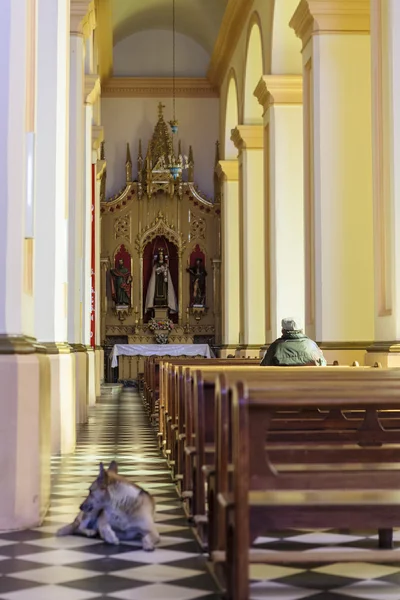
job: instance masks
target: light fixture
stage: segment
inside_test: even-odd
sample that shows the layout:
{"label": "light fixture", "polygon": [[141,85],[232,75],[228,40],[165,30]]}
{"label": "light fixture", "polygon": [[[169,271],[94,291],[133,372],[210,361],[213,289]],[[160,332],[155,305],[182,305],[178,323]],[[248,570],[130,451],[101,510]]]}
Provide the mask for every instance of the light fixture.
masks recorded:
{"label": "light fixture", "polygon": [[169,123],[173,134],[176,134],[178,130],[178,121],[176,120],[175,105],[176,96],[175,95],[175,78],[176,74],[175,53],[175,0],[172,0],[172,51],[173,57],[172,55],[173,77],[173,119]]}
{"label": "light fixture", "polygon": [[[173,65],[173,119],[169,123],[173,136],[178,132],[178,123],[175,110],[176,108],[176,71],[175,58],[176,54],[175,37],[175,0],[172,0],[172,33]],[[181,176],[183,170],[188,168],[188,160],[186,156],[182,156],[180,149],[180,143],[179,148],[178,157],[175,156],[174,151],[168,158],[168,168],[174,180]]]}

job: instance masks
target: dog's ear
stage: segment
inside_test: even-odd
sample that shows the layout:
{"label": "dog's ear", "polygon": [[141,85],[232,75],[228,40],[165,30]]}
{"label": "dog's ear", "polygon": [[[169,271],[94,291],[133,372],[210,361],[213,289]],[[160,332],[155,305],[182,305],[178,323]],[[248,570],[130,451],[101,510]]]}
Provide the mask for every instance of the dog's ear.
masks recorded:
{"label": "dog's ear", "polygon": [[108,468],[108,471],[110,471],[116,474],[118,474],[118,466],[115,460],[113,460],[110,464]]}
{"label": "dog's ear", "polygon": [[104,464],[101,462],[100,461],[98,480],[100,482],[105,482],[107,475],[106,471],[104,468]]}

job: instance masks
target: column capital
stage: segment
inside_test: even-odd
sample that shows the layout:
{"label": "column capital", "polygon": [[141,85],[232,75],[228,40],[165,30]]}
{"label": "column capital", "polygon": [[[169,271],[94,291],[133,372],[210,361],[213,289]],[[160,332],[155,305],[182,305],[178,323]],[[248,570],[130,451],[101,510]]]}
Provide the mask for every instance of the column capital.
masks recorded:
{"label": "column capital", "polygon": [[101,93],[101,88],[100,77],[95,74],[91,75],[85,75],[85,87],[84,91],[85,103],[90,104],[94,104],[100,95]]}
{"label": "column capital", "polygon": [[264,138],[263,125],[238,125],[231,133],[231,139],[237,149],[241,151],[244,149],[263,149],[263,144]]}
{"label": "column capital", "polygon": [[254,92],[254,95],[263,107],[265,113],[272,104],[298,105],[303,103],[303,77],[300,75],[268,75],[261,78]]}
{"label": "column capital", "polygon": [[216,173],[219,179],[223,181],[239,181],[239,164],[237,159],[233,159],[231,160],[221,160],[217,163],[216,168]]}
{"label": "column capital", "polygon": [[94,0],[71,0],[70,11],[70,33],[73,35],[82,35],[85,39],[89,37],[91,32],[96,28],[96,17]]}
{"label": "column capital", "polygon": [[296,34],[302,41],[304,47],[313,35],[318,34],[338,34],[342,33],[346,34],[353,33],[365,34],[370,32],[370,0],[301,0],[288,25],[294,30]]}

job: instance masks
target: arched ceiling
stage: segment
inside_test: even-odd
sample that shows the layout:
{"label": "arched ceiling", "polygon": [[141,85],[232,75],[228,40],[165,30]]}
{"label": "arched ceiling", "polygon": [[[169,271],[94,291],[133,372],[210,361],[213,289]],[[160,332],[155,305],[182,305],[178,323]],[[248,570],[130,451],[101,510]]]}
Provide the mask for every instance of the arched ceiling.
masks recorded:
{"label": "arched ceiling", "polygon": [[[123,39],[137,32],[152,29],[162,29],[167,30],[172,29],[172,0],[112,0],[113,29],[114,45]],[[176,30],[192,38],[202,46],[211,55],[228,0],[176,0],[176,20],[175,24]]]}

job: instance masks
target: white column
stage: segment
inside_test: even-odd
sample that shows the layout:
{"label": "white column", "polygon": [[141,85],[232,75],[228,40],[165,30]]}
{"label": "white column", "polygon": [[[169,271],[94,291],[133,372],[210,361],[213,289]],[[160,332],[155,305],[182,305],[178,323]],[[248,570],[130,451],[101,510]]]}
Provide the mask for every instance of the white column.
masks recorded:
{"label": "white column", "polygon": [[364,359],[366,348],[373,338],[374,323],[373,238],[371,127],[371,91],[369,13],[369,1],[333,0],[329,2],[329,11],[324,10],[324,3],[302,0],[291,21],[291,25],[302,40],[303,53],[305,169],[306,285],[306,310],[307,332],[323,344],[328,359],[333,357],[327,351],[332,350],[339,362]]}
{"label": "white column", "polygon": [[394,0],[371,1],[371,37],[373,134],[372,142],[373,154],[373,173],[375,261],[375,342],[369,350],[368,362],[380,361],[383,366],[400,366],[400,361],[400,176],[398,167],[400,156],[400,82],[399,78],[400,60],[400,39],[398,34],[400,22],[400,4]]}
{"label": "white column", "polygon": [[35,284],[36,293],[35,322],[37,339],[47,347],[51,368],[52,453],[71,453],[75,446],[75,362],[67,345],[68,287],[68,208],[69,80],[69,0],[38,0],[38,61],[37,88],[36,221]]}
{"label": "white column", "polygon": [[92,133],[93,127],[93,107],[100,93],[100,81],[98,77],[94,75],[86,75],[85,82],[85,176],[84,217],[84,244],[83,271],[84,275],[83,312],[83,327],[84,343],[88,350],[88,359],[89,363],[88,374],[88,397],[89,405],[95,404],[96,400],[96,368],[95,353],[94,349],[91,345],[91,310],[92,306],[91,281],[92,237],[92,190],[93,147]]}
{"label": "white column", "polygon": [[222,227],[222,342],[223,348],[220,356],[225,357],[234,354],[239,344],[240,318],[240,271],[239,267],[240,261],[239,232],[239,171],[238,160],[225,160],[218,163],[217,172],[222,184],[222,217],[221,221]]}
{"label": "white column", "polygon": [[264,109],[265,217],[266,293],[266,318],[267,342],[271,342],[281,335],[281,320],[286,317],[293,316],[304,322],[305,287],[304,266],[304,212],[303,189],[303,118],[302,95],[302,76],[281,75],[275,76],[270,75],[262,78],[254,92]]}
{"label": "white column", "polygon": [[0,415],[0,437],[1,479],[5,484],[0,500],[0,530],[38,526],[49,499],[48,493],[50,456],[47,450],[49,432],[42,419],[43,412],[49,411],[49,398],[40,394],[40,363],[32,345],[24,336],[33,334],[33,247],[32,232],[27,233],[27,173],[28,141],[35,129],[34,108],[35,104],[36,26],[35,6],[23,0],[3,0],[1,7],[0,32],[0,76],[1,82],[0,105],[0,179],[2,188],[0,196],[0,275],[1,279],[0,300]]}
{"label": "white column", "polygon": [[232,140],[239,151],[239,218],[240,228],[239,243],[240,247],[241,313],[241,343],[244,347],[245,354],[258,356],[265,339],[265,255],[264,232],[264,174],[263,151],[263,127],[258,125],[240,125],[232,131]]}
{"label": "white column", "polygon": [[79,23],[84,15],[74,13],[74,17],[71,21],[70,50],[71,65],[70,76],[70,112],[69,129],[70,135],[69,158],[69,276],[68,302],[69,306],[68,341],[72,344],[81,344],[83,339],[82,332],[82,302],[83,298],[82,285],[83,235],[83,223],[84,219],[83,208],[85,188],[84,152],[85,144],[84,76],[84,42]]}

